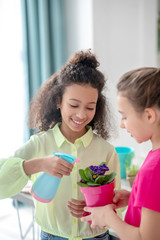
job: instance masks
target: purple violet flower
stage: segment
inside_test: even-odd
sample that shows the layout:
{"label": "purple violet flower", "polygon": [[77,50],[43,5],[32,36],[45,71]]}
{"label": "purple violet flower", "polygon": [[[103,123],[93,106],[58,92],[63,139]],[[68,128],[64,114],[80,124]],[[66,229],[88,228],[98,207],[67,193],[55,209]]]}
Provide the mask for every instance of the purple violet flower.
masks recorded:
{"label": "purple violet flower", "polygon": [[103,164],[99,166],[94,166],[92,164],[89,168],[93,171],[94,174],[99,175],[104,175],[105,172],[110,170],[109,169],[105,164]]}

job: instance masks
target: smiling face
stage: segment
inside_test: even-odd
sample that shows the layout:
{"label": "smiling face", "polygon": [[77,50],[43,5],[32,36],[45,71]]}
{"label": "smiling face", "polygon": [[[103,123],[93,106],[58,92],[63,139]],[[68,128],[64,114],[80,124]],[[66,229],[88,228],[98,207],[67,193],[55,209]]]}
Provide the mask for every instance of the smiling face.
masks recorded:
{"label": "smiling face", "polygon": [[151,139],[152,134],[151,125],[150,127],[148,112],[143,111],[142,113],[136,112],[132,105],[131,104],[128,100],[128,98],[123,96],[120,92],[117,97],[118,110],[122,116],[120,126],[121,128],[125,128],[138,143],[141,143]]}
{"label": "smiling face", "polygon": [[63,95],[61,104],[57,104],[60,109],[62,118],[62,123],[60,127],[61,131],[66,138],[70,141],[73,142],[78,138],[84,135],[86,131],[86,130],[85,126],[91,122],[94,117],[96,111],[96,107],[98,96],[98,90],[94,88],[90,85],[89,84],[83,85],[74,84],[67,87]]}

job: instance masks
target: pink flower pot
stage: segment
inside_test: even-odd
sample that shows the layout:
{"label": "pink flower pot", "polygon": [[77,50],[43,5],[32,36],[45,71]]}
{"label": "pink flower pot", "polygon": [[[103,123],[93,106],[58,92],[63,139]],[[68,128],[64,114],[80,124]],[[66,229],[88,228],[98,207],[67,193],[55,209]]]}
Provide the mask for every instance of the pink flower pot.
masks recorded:
{"label": "pink flower pot", "polygon": [[[80,187],[80,189],[83,194],[86,204],[88,207],[92,207],[103,206],[111,203],[112,202],[114,189],[115,184],[115,180],[114,180],[110,183],[105,185],[92,187]],[[88,211],[83,214],[83,216],[89,215]],[[90,220],[89,223],[91,223]]]}
{"label": "pink flower pot", "polygon": [[110,183],[105,185],[92,187],[80,187],[81,192],[82,192],[87,206],[92,207],[99,206],[103,206],[108,204],[112,202],[113,196],[114,187],[115,183],[115,180]]}

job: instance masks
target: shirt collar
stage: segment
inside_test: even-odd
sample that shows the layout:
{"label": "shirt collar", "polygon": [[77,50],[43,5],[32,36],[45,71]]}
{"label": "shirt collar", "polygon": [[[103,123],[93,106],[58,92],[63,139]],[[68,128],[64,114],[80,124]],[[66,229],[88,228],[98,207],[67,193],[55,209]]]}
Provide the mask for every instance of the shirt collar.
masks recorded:
{"label": "shirt collar", "polygon": [[[93,134],[92,127],[87,125],[86,128],[87,128],[87,132],[81,137],[77,139],[76,139],[75,143],[79,143],[82,142],[85,148],[89,145],[93,137]],[[61,132],[59,127],[61,123],[58,123],[54,126],[53,131],[55,138],[56,143],[58,147],[61,147],[64,142],[67,142],[71,144],[64,136]]]}

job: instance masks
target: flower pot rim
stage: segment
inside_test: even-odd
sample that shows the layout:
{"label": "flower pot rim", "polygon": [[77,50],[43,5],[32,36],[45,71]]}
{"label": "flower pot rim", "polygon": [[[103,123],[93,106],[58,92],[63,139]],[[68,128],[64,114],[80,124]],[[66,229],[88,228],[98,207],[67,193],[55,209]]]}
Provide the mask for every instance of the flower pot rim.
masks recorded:
{"label": "flower pot rim", "polygon": [[137,173],[135,174],[127,174],[127,177],[134,177],[138,174]]}
{"label": "flower pot rim", "polygon": [[89,187],[91,186],[85,187],[80,187],[81,192],[83,193],[98,194],[105,193],[109,192],[108,193],[113,191],[115,186],[115,178],[113,181],[107,184],[98,186],[93,186]]}

